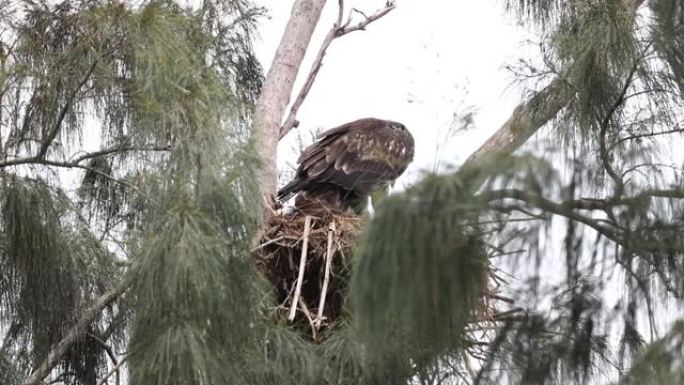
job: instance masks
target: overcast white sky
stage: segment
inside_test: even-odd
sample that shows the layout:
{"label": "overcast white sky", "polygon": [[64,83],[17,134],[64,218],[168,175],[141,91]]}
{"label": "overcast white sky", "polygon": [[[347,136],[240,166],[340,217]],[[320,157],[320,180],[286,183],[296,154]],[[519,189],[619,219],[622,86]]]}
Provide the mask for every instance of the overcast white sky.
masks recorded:
{"label": "overcast white sky", "polygon": [[[519,89],[510,87],[512,76],[502,67],[522,57],[534,56],[538,52],[525,41],[531,37],[504,10],[504,0],[457,1],[433,0],[399,0],[394,11],[369,26],[366,31],[355,32],[338,39],[330,46],[321,71],[298,116],[302,138],[310,142],[309,131],[328,128],[363,117],[376,117],[400,121],[408,127],[416,139],[416,154],[414,162],[398,183],[399,187],[412,182],[421,170],[432,170],[437,160],[441,160],[440,166],[450,163],[458,165],[504,122],[521,99]],[[257,0],[258,4],[269,8],[271,17],[262,21],[256,52],[264,67],[268,70],[291,10],[292,0]],[[337,1],[330,0],[326,5],[295,87],[298,91],[323,38],[337,17]],[[452,138],[445,146],[445,138],[455,113],[463,113],[469,106],[476,108],[475,128]],[[293,132],[280,144],[279,155],[281,168],[291,167],[297,155],[297,133]],[[370,14],[383,7],[385,0],[347,0],[346,9],[354,7]]]}

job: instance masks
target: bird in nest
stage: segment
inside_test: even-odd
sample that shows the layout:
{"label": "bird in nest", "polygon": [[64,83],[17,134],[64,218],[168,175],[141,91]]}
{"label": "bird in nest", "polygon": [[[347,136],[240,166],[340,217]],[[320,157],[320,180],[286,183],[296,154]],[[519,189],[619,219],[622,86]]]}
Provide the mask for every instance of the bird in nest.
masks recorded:
{"label": "bird in nest", "polygon": [[397,179],[406,169],[412,160],[414,153],[414,140],[411,134],[403,124],[394,121],[371,118],[363,118],[325,131],[318,135],[315,142],[303,150],[297,162],[298,166],[294,179],[278,191],[278,200],[283,203],[296,195],[295,207],[304,210],[308,207],[322,205],[330,209],[344,211],[351,209],[358,212],[364,208],[369,196],[379,191],[387,191],[387,187]]}

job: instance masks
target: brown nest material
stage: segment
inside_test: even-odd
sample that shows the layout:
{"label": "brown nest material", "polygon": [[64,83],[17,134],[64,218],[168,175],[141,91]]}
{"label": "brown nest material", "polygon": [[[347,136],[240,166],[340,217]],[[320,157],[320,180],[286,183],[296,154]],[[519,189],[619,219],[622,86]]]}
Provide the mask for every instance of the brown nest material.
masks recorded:
{"label": "brown nest material", "polygon": [[[275,316],[293,323],[296,328],[306,333],[316,342],[324,339],[329,329],[341,315],[345,299],[345,293],[350,272],[350,259],[357,245],[364,219],[351,212],[343,212],[331,209],[322,204],[308,205],[305,211],[294,209],[273,211],[269,217],[259,244],[253,251],[257,266],[274,288],[278,305],[275,309]],[[483,278],[479,304],[470,323],[471,332],[480,331],[485,325],[498,323],[519,315],[522,309],[512,308],[513,301],[500,295],[504,280],[493,266],[488,265],[482,270]],[[505,302],[509,310],[499,311],[498,307]],[[470,349],[482,348],[477,342]]]}
{"label": "brown nest material", "polygon": [[341,316],[345,296],[344,292],[350,269],[349,258],[357,244],[357,240],[362,224],[362,218],[350,212],[343,212],[330,209],[322,205],[308,207],[306,212],[297,210],[273,212],[268,220],[261,240],[254,253],[259,268],[275,288],[278,304],[277,311],[279,315],[301,326],[311,333],[312,338],[316,340],[320,338],[323,331]]}

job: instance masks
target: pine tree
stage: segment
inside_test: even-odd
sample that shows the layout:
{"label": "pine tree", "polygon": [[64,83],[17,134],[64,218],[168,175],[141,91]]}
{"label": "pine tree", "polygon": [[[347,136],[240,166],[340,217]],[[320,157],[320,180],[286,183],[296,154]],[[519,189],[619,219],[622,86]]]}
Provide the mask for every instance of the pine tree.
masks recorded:
{"label": "pine tree", "polygon": [[[262,10],[246,0],[183,2],[163,1],[123,2],[104,0],[20,1],[0,0],[0,334],[0,384],[137,384],[471,384],[505,383],[524,384],[616,382],[623,384],[668,384],[681,382],[684,375],[681,319],[664,332],[658,316],[668,301],[681,305],[684,277],[681,165],[662,164],[682,130],[684,78],[684,4],[677,0],[525,0],[508,2],[505,8],[542,33],[543,68],[527,62],[520,70],[532,92],[491,140],[455,173],[424,176],[407,190],[384,199],[364,228],[349,263],[342,314],[317,341],[279,315],[273,289],[252,256],[263,222],[263,188],[265,154],[278,139],[277,126],[264,130],[264,113],[273,92],[291,93],[292,83],[279,90],[270,74],[264,78],[250,46]],[[555,151],[512,154],[534,134],[555,143]],[[292,18],[307,17],[309,38],[324,2],[302,11],[303,0],[296,0]],[[547,261],[560,261],[563,278],[549,285]],[[610,298],[619,274],[625,290]],[[502,276],[501,271],[514,271],[515,280]]]}

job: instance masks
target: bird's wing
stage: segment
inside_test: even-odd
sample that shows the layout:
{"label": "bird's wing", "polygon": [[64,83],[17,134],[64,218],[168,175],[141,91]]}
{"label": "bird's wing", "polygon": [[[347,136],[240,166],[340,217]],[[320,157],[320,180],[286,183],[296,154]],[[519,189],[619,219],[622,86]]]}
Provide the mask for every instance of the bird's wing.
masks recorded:
{"label": "bird's wing", "polygon": [[381,129],[385,126],[362,127],[352,126],[342,132],[338,131],[332,135],[324,136],[319,145],[307,155],[300,165],[301,170],[306,173],[307,179],[315,183],[330,183],[338,185],[346,189],[372,190],[375,186],[396,179],[405,170],[413,155],[413,139],[409,136],[398,135],[390,129]]}

